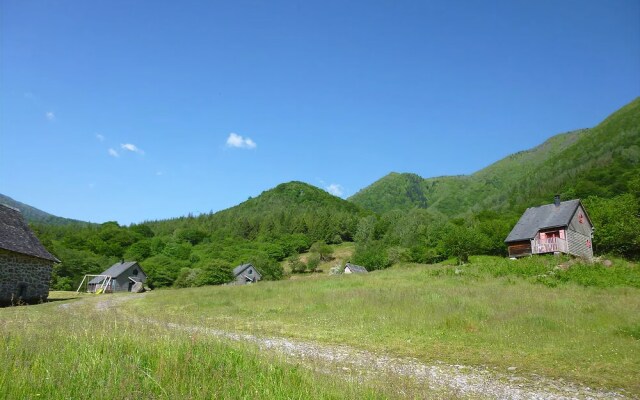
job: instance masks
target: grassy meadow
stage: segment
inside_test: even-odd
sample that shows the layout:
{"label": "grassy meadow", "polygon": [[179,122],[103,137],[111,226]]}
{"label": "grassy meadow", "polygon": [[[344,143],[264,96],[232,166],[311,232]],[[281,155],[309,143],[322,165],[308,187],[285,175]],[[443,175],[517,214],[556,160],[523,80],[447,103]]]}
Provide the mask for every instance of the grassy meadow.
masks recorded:
{"label": "grassy meadow", "polygon": [[453,364],[484,365],[502,372],[513,366],[522,375],[536,374],[607,389],[624,389],[635,395],[640,395],[640,381],[636,379],[640,364],[640,274],[636,265],[617,261],[612,268],[575,265],[566,270],[553,268],[565,259],[537,257],[515,261],[492,257],[477,257],[467,266],[437,265],[405,265],[364,275],[327,276],[315,279],[273,282],[241,287],[226,286],[154,291],[141,299],[125,304],[130,311],[158,319],[238,331],[348,345],[373,351],[413,357],[426,361],[438,360]]}
{"label": "grassy meadow", "polygon": [[[68,309],[60,309],[60,302],[31,306],[0,309],[0,399],[131,399],[135,398],[156,399],[307,399],[311,398],[328,399],[358,398],[371,399],[389,397],[369,388],[314,373],[302,367],[290,364],[272,355],[260,354],[253,346],[221,341],[206,334],[183,332],[157,326],[150,327],[136,322],[130,315],[116,309],[97,311],[93,306],[99,298],[95,297],[82,304],[70,303]],[[166,291],[167,296],[181,291]]]}
{"label": "grassy meadow", "polygon": [[[381,354],[414,357],[422,361],[483,366],[502,374],[515,368],[519,376],[535,379],[535,374],[602,389],[621,390],[632,398],[640,395],[640,293],[639,266],[617,260],[612,267],[573,265],[567,270],[555,267],[567,259],[538,257],[515,261],[491,257],[473,257],[469,265],[403,265],[365,275],[332,276],[317,274],[303,274],[314,278],[267,282],[246,286],[214,286],[197,288],[156,290],[138,298],[129,294],[95,295],[52,292],[50,304],[0,309],[0,398],[15,399],[55,398],[94,399],[165,398],[365,399],[398,397],[400,388],[406,397],[456,398],[457,393],[410,391],[405,381],[348,380],[336,377],[336,371],[321,365],[312,370],[256,348],[253,344],[232,342],[197,331],[184,331],[142,321],[151,320],[269,336],[288,337],[330,344],[343,344]],[[110,307],[96,308],[101,302],[110,303]]]}

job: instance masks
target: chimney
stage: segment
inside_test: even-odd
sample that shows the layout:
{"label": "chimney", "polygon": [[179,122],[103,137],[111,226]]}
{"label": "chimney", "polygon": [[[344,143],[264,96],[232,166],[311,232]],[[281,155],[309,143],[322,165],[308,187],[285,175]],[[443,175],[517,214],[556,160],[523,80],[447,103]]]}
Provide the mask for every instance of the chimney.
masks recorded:
{"label": "chimney", "polygon": [[122,258],[120,262],[122,264],[124,264],[125,260],[124,262],[124,258]]}
{"label": "chimney", "polygon": [[560,195],[558,194],[554,196],[554,204],[556,207],[560,206],[561,201],[560,200]]}

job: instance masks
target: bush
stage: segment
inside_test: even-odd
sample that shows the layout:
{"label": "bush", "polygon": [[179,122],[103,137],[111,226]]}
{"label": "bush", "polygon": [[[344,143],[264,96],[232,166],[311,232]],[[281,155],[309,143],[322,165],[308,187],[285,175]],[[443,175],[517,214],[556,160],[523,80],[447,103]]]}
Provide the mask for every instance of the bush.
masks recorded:
{"label": "bush", "polygon": [[358,265],[362,265],[369,270],[385,269],[391,265],[389,258],[388,258],[386,249],[378,242],[372,242],[371,244],[364,246],[357,246],[353,258],[353,262]]}
{"label": "bush", "polygon": [[307,265],[303,262],[301,260],[298,254],[289,258],[289,263],[292,273],[303,273],[307,270]]}
{"label": "bush", "polygon": [[333,249],[327,244],[323,242],[319,241],[314,243],[310,248],[310,252],[318,255],[320,261],[330,261],[332,258]]}
{"label": "bush", "polygon": [[284,272],[280,264],[276,261],[263,255],[254,255],[250,261],[259,272],[264,280],[280,280],[284,276]]}
{"label": "bush", "polygon": [[308,256],[306,268],[310,272],[314,272],[317,268],[319,265],[321,261],[320,255],[316,254],[312,254]]}

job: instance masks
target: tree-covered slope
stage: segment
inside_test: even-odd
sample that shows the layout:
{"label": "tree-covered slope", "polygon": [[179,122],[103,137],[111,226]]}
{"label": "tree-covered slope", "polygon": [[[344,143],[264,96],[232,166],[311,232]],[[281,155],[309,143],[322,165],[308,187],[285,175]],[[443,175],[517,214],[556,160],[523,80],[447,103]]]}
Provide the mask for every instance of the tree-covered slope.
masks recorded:
{"label": "tree-covered slope", "polygon": [[308,234],[312,240],[350,240],[359,216],[367,213],[361,207],[332,195],[323,190],[308,184],[296,181],[282,184],[236,206],[214,213],[202,215],[197,218],[185,217],[148,223],[155,231],[161,234],[173,231],[178,228],[195,225],[207,231],[223,235],[231,235],[249,239],[299,233]]}
{"label": "tree-covered slope", "polygon": [[248,262],[253,262],[266,278],[277,279],[283,275],[279,264],[284,258],[308,249],[314,242],[335,243],[353,240],[360,218],[371,213],[313,186],[298,181],[279,185],[234,207],[215,213],[157,221],[150,221],[129,227],[121,226],[114,222],[78,227],[38,224],[34,226],[37,234],[48,249],[63,262],[54,267],[53,286],[59,289],[70,289],[77,285],[83,274],[100,272],[121,258],[139,261],[155,286],[188,286],[229,282],[228,273],[233,266]]}
{"label": "tree-covered slope", "polygon": [[444,213],[449,216],[458,216],[487,209],[502,210],[520,210],[529,206],[549,202],[555,193],[561,193],[564,198],[575,197],[585,198],[591,195],[611,197],[630,191],[629,182],[640,173],[640,99],[636,99],[610,116],[596,127],[562,134],[554,136],[535,148],[513,154],[469,176],[454,176],[423,179],[414,174],[390,174],[355,194],[349,200],[363,207],[380,213],[396,209],[423,208]]}
{"label": "tree-covered slope", "polygon": [[87,222],[60,217],[53,215],[21,202],[17,201],[6,195],[0,194],[0,203],[5,204],[20,210],[25,219],[29,222],[34,223],[42,223],[54,225],[79,224],[87,224]]}

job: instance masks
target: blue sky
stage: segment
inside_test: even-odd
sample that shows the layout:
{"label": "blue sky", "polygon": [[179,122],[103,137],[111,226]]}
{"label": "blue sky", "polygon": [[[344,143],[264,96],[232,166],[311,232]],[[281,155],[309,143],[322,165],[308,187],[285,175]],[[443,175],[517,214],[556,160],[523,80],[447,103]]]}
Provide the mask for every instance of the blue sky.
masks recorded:
{"label": "blue sky", "polygon": [[46,1],[1,0],[0,19],[0,192],[56,215],[97,222],[115,220],[124,224],[225,209],[284,181],[301,180],[347,197],[392,171],[417,173],[424,177],[472,173],[509,154],[535,146],[554,134],[594,125],[640,94],[640,1],[621,1],[296,1]]}

